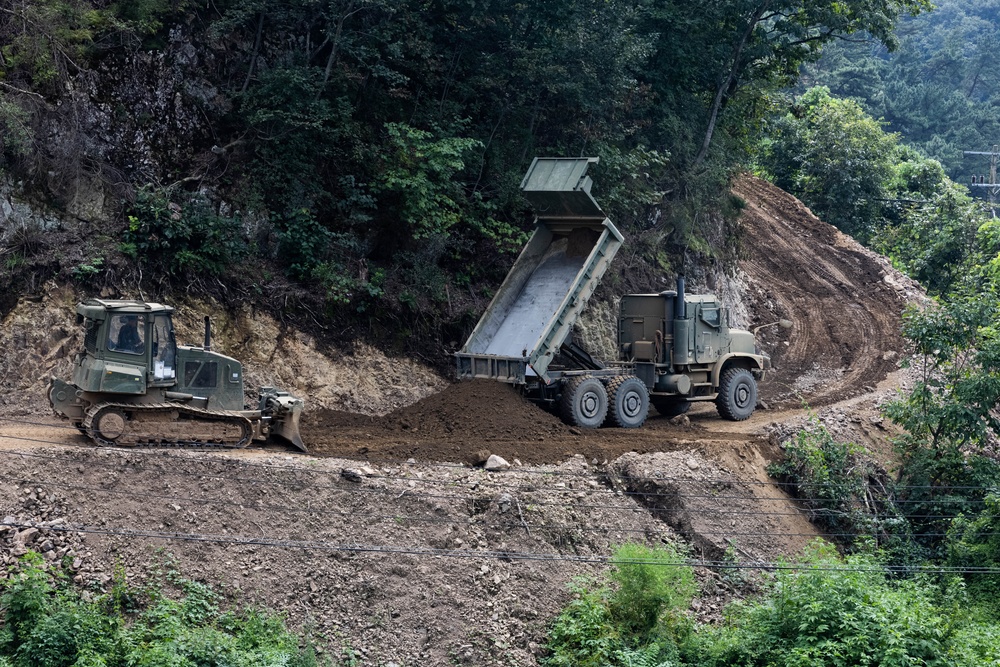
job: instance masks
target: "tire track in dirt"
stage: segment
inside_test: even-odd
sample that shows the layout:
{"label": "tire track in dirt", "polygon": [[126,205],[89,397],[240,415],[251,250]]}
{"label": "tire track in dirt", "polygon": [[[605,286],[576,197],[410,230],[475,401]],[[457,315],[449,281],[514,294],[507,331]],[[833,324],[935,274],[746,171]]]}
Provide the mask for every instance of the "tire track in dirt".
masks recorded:
{"label": "tire track in dirt", "polygon": [[905,346],[900,332],[900,316],[906,304],[906,294],[894,287],[908,280],[896,274],[887,261],[816,217],[803,203],[767,182],[747,175],[738,180],[732,190],[747,203],[739,219],[743,227],[747,258],[740,263],[760,301],[750,306],[759,322],[768,322],[784,317],[794,321],[791,332],[765,331],[762,336],[776,370],[762,386],[762,395],[771,402],[797,404],[803,401],[815,406],[825,405],[870,391],[896,367]]}

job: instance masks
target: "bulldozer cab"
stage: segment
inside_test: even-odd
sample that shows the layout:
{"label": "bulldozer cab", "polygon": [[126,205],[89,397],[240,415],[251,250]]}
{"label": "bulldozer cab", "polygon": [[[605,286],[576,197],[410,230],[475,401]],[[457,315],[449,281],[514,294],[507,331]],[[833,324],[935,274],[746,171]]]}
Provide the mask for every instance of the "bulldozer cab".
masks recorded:
{"label": "bulldozer cab", "polygon": [[[121,394],[157,395],[167,399],[175,395],[186,395],[191,404],[210,409],[240,409],[244,408],[242,365],[235,359],[213,352],[207,347],[177,346],[172,320],[173,307],[154,303],[92,299],[77,305],[77,320],[86,328],[85,351],[78,359],[74,372],[74,384],[88,391]],[[170,395],[162,394],[169,389]]]}

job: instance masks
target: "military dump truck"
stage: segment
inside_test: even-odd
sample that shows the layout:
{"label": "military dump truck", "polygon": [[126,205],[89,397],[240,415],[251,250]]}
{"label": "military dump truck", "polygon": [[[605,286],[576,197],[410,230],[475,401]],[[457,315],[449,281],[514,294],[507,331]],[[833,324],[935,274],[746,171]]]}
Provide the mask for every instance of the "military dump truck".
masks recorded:
{"label": "military dump truck", "polygon": [[76,307],[76,322],[85,328],[84,350],[76,355],[71,383],[52,377],[47,395],[54,410],[97,444],[108,446],[213,446],[241,448],[274,434],[306,452],[299,433],[299,421],[304,401],[272,387],[261,387],[256,408],[245,407],[242,365],[236,359],[211,351],[211,324],[206,316],[204,344],[199,346],[176,345],[172,320],[173,307],[137,301],[89,299]]}
{"label": "military dump truck", "polygon": [[558,411],[564,422],[589,429],[607,424],[630,429],[645,423],[650,402],[663,415],[674,416],[685,412],[694,401],[714,401],[721,416],[732,421],[750,418],[757,404],[757,381],[769,366],[769,357],[760,351],[751,332],[730,327],[730,312],[712,295],[686,295],[683,277],[677,280],[677,289],[653,294],[630,294],[621,299],[617,333],[620,358],[611,362],[596,359],[572,341],[572,328],[624,240],[590,193],[592,182],[586,171],[598,158],[535,158],[520,186],[536,213],[536,229],[462,349],[456,355],[459,378],[488,378],[522,387],[527,398]]}

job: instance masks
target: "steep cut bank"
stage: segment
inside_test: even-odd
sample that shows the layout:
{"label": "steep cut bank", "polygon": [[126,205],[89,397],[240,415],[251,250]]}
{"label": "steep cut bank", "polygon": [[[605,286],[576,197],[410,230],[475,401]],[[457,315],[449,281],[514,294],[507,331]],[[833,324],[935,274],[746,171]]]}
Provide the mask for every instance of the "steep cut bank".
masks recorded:
{"label": "steep cut bank", "polygon": [[804,401],[816,407],[870,392],[897,367],[905,347],[901,335],[901,314],[907,303],[924,299],[923,290],[915,282],[891,267],[887,259],[861,246],[857,241],[817,218],[803,203],[768,182],[746,175],[736,182],[733,191],[747,203],[740,219],[744,229],[745,257],[740,266],[749,280],[753,321],[766,323],[789,317],[795,324],[789,333],[773,326],[760,331],[761,342],[771,355],[775,370],[761,388],[764,399],[779,405],[796,406]]}

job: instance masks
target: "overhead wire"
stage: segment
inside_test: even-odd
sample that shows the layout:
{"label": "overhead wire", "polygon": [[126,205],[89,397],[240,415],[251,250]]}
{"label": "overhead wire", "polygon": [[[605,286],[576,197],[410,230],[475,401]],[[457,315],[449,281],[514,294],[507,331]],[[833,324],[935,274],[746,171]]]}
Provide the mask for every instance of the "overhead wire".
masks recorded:
{"label": "overhead wire", "polygon": [[3,520],[0,525],[22,529],[34,528],[56,532],[100,535],[173,541],[201,542],[239,546],[254,546],[289,549],[385,554],[510,561],[539,561],[608,564],[644,564],[669,567],[703,567],[723,570],[730,569],[743,570],[841,572],[955,574],[1000,574],[1000,568],[977,567],[886,565],[863,567],[847,565],[820,565],[808,563],[790,563],[779,561],[765,561],[742,563],[723,560],[691,559],[668,561],[657,559],[619,559],[612,556],[590,556],[494,550],[421,548],[393,545],[338,543],[319,540],[287,540],[264,537],[252,537],[107,528],[81,525],[42,525],[33,523]]}
{"label": "overhead wire", "polygon": [[[160,474],[200,478],[224,478],[229,481],[246,482],[257,485],[297,488],[307,485],[314,489],[335,491],[348,494],[371,495],[395,495],[399,489],[364,486],[307,483],[302,481],[288,482],[270,479],[265,480],[227,475],[223,473],[186,472],[174,469],[166,470],[153,470],[142,468]],[[839,513],[825,508],[802,508],[792,512],[684,507],[682,511],[694,514],[708,514],[730,516],[810,516]],[[533,505],[551,507],[565,507],[575,509],[595,509],[618,510],[633,512],[647,512],[651,509],[665,511],[670,509],[637,505],[622,505],[601,503],[561,502],[542,500],[532,500]],[[421,499],[460,501],[476,501],[482,498],[470,495],[427,493],[410,488],[402,490],[400,496]],[[635,491],[622,491],[623,496],[647,500],[659,497],[670,499],[683,498],[685,494],[667,493],[647,493]],[[7,455],[52,460],[59,460],[58,456],[49,456],[33,453],[17,452],[0,450],[0,456]],[[944,520],[956,518],[959,514],[907,514],[911,518]],[[95,465],[120,471],[124,469],[112,463],[72,460],[79,465]],[[586,492],[582,490],[555,489],[550,487],[536,488],[513,487],[523,491],[576,492]],[[794,508],[799,508],[797,499],[763,499],[746,496],[746,500],[763,500],[767,502],[786,502]],[[383,477],[389,480],[417,484],[425,479]],[[333,471],[300,470],[305,473],[335,475]],[[200,458],[170,457],[175,460],[201,462]],[[219,459],[223,465],[229,464],[229,459]],[[130,466],[124,470],[136,470],[135,466]],[[115,448],[107,451],[120,451]]]}

